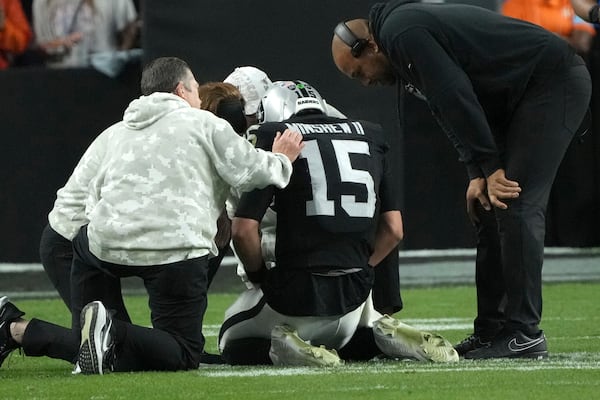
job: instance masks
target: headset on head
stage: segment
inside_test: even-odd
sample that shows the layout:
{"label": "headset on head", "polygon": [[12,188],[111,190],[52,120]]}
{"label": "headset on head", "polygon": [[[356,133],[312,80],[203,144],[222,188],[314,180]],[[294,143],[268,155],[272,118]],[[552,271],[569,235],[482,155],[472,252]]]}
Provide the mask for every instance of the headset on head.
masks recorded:
{"label": "headset on head", "polygon": [[345,22],[341,22],[335,27],[334,34],[337,36],[347,45],[350,47],[350,50],[353,57],[358,58],[362,53],[368,44],[368,40],[364,38],[358,38],[346,24]]}

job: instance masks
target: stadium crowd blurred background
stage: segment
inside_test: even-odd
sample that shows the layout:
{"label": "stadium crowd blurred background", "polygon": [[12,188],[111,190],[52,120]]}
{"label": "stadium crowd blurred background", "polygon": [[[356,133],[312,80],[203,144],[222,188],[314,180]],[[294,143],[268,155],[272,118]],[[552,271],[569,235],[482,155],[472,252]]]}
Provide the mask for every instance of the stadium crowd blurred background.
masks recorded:
{"label": "stadium crowd blurred background", "polygon": [[[139,76],[143,62],[158,56],[176,55],[188,61],[200,82],[223,80],[237,65],[254,65],[266,71],[272,79],[301,79],[312,83],[328,101],[349,116],[381,122],[395,153],[395,170],[402,200],[406,234],[402,249],[445,249],[474,247],[474,236],[464,209],[464,191],[468,179],[450,143],[445,140],[431,140],[433,136],[444,135],[421,102],[386,89],[366,90],[340,75],[331,61],[329,44],[337,21],[365,16],[374,1],[270,0],[247,2],[231,0],[179,0],[172,2],[155,0],[0,0],[0,59],[0,120],[2,124],[2,155],[0,163],[0,262],[23,263],[39,262],[39,239],[57,190],[64,184],[85,149],[102,130],[121,118],[122,109],[139,94]],[[558,247],[595,247],[600,245],[600,123],[600,91],[594,86],[588,132],[573,142],[564,160],[556,180],[549,206],[546,245]],[[568,41],[585,57],[594,82],[600,82],[600,40],[597,27],[576,19],[568,0],[452,0],[487,8],[543,25]]]}

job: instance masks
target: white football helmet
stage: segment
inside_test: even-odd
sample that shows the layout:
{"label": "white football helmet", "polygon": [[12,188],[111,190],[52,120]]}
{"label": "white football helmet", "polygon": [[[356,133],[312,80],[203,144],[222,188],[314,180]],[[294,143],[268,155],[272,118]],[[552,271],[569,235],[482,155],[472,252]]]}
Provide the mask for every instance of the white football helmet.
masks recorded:
{"label": "white football helmet", "polygon": [[258,110],[257,117],[259,123],[270,122],[280,122],[300,113],[307,111],[313,111],[326,114],[326,105],[320,94],[311,86],[303,81],[296,80],[294,81],[276,81],[265,93],[261,100]]}

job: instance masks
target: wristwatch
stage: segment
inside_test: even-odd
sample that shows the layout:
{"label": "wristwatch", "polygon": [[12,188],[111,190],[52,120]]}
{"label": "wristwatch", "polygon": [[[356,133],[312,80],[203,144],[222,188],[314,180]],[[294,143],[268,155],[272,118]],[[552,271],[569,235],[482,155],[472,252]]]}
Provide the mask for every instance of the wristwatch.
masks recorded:
{"label": "wristwatch", "polygon": [[599,16],[600,5],[596,4],[590,9],[589,14],[589,21],[593,23],[600,23]]}

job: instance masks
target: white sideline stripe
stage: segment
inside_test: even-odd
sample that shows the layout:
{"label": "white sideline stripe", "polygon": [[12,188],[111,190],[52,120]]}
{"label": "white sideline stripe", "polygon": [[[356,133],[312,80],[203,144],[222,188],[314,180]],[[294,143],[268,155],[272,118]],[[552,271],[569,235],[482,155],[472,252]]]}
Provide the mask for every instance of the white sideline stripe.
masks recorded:
{"label": "white sideline stripe", "polygon": [[[433,249],[411,250],[403,250],[399,251],[399,255],[400,259],[422,258],[428,261],[433,261],[440,258],[475,257],[475,249],[467,248],[460,248],[456,249]],[[544,255],[549,257],[556,256],[589,257],[596,257],[600,256],[600,247],[577,248],[559,247],[546,247],[544,250]],[[36,272],[43,271],[43,266],[39,263],[18,263],[0,262],[0,273],[17,272]],[[223,260],[222,265],[227,266],[237,266],[237,259],[232,256],[226,256]]]}
{"label": "white sideline stripe", "polygon": [[43,271],[42,265],[38,263],[0,263],[0,273],[4,273],[27,272],[38,272]]}
{"label": "white sideline stripe", "polygon": [[[399,252],[400,258],[417,258],[421,257],[426,258],[455,257],[475,257],[477,251],[473,248],[460,248],[458,249],[433,249],[411,250],[402,250]],[[582,256],[591,257],[600,255],[600,247],[577,248],[565,247],[546,247],[544,250],[544,256]]]}
{"label": "white sideline stripe", "polygon": [[[198,370],[202,376],[219,378],[226,377],[292,376],[305,375],[344,374],[358,373],[362,374],[399,373],[438,373],[461,372],[500,371],[506,370],[515,371],[564,370],[570,369],[581,370],[600,370],[600,353],[587,353],[587,358],[594,354],[598,360],[533,361],[527,360],[518,360],[508,361],[504,360],[488,361],[483,366],[481,362],[461,361],[456,364],[437,364],[421,363],[413,361],[385,362],[387,364],[373,363],[347,365],[335,368],[322,368],[300,367],[289,368],[281,367],[247,367],[243,369],[227,370],[219,370],[223,367],[202,369]],[[578,356],[578,353],[553,354],[553,356]]]}

